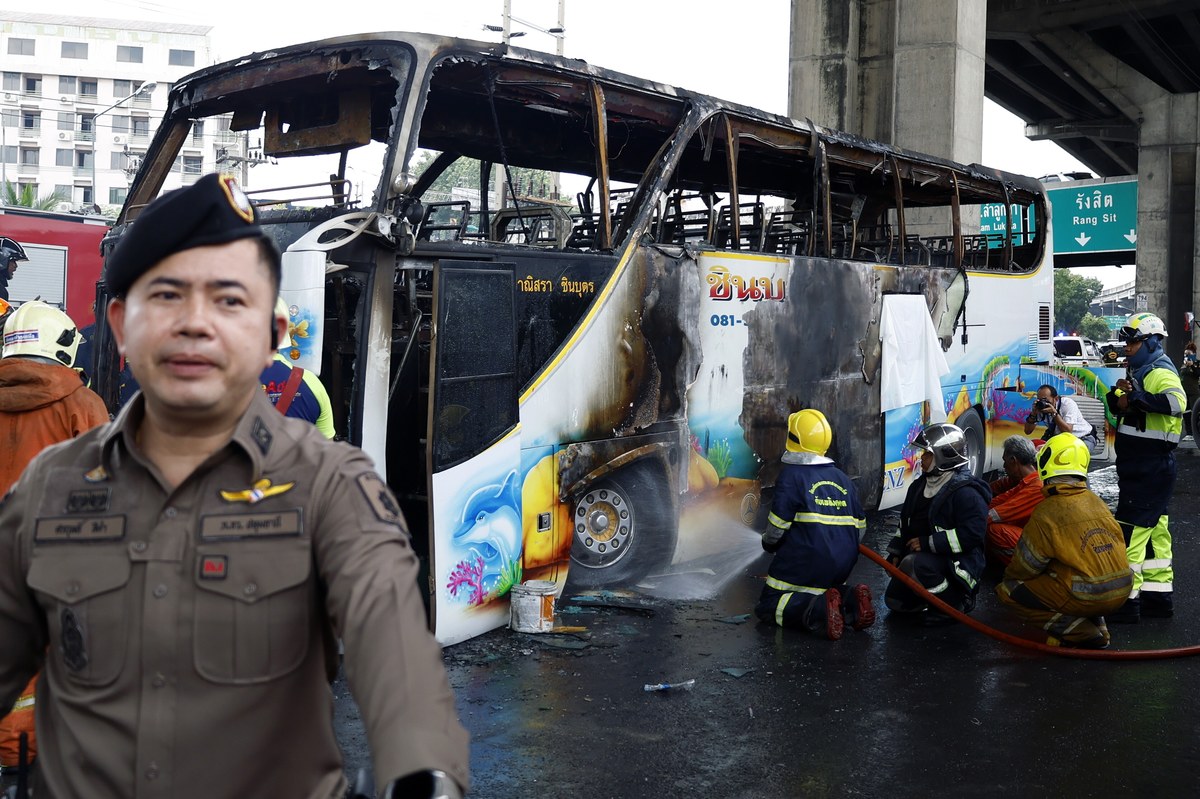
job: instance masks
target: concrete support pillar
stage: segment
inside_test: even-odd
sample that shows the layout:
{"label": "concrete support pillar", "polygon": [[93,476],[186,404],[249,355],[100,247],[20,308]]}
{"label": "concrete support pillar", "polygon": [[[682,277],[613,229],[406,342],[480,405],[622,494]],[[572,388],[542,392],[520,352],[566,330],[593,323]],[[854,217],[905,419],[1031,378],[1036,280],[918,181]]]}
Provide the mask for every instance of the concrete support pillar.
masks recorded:
{"label": "concrete support pillar", "polygon": [[981,158],[984,65],[986,34],[986,4],[973,0],[793,0],[790,66],[789,115],[906,148],[968,163]]}
{"label": "concrete support pillar", "polygon": [[1146,297],[1146,309],[1162,318],[1168,329],[1167,352],[1174,360],[1179,361],[1187,337],[1182,328],[1184,312],[1200,309],[1200,239],[1200,183],[1197,179],[1197,166],[1200,161],[1200,94],[1172,95],[1165,94],[1147,106],[1140,134],[1138,192],[1137,293]]}

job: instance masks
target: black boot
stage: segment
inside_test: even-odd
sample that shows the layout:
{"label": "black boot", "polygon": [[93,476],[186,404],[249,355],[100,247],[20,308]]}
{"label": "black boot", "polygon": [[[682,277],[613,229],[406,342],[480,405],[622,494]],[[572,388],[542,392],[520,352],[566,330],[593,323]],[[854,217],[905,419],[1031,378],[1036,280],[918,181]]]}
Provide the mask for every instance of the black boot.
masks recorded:
{"label": "black boot", "polygon": [[1139,598],[1128,599],[1119,609],[1112,613],[1106,614],[1105,619],[1110,623],[1135,623],[1139,622],[1141,615],[1141,599]]}
{"label": "black boot", "polygon": [[1144,617],[1165,618],[1173,617],[1173,592],[1143,592],[1141,596],[1142,604],[1141,612]]}

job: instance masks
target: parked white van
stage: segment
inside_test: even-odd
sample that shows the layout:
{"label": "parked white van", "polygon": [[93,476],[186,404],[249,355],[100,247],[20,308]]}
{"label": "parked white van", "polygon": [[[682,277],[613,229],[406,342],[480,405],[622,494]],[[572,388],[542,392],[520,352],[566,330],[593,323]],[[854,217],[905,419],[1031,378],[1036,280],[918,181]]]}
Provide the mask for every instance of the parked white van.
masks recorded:
{"label": "parked white van", "polygon": [[1103,364],[1103,359],[1099,349],[1095,342],[1089,338],[1077,336],[1054,336],[1053,343],[1055,355],[1064,363],[1085,366]]}

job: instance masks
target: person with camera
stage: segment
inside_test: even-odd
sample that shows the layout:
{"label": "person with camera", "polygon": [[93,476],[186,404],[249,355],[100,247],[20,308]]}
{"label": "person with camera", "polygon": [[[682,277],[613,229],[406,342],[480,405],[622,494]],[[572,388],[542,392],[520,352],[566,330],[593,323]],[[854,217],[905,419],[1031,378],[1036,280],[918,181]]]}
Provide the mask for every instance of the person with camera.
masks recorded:
{"label": "person with camera", "polygon": [[[1060,396],[1054,387],[1044,383],[1038,389],[1033,408],[1025,420],[1024,431],[1025,435],[1031,435],[1036,427],[1044,424],[1046,428],[1040,440],[1047,440],[1060,432],[1069,432],[1083,439],[1095,438],[1095,429],[1083,416],[1074,400],[1069,397]],[[1089,445],[1093,442],[1087,439]]]}

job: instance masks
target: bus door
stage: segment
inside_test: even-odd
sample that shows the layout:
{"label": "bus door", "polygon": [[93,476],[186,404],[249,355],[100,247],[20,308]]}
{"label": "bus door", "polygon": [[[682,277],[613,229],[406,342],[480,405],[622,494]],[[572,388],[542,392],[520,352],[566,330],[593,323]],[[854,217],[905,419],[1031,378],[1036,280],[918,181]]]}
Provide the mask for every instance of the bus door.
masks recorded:
{"label": "bus door", "polygon": [[514,265],[510,263],[442,260],[435,263],[433,273],[433,328],[430,365],[430,403],[427,436],[431,593],[433,632],[444,645],[464,640],[508,622],[508,592],[521,578],[522,517],[520,432],[518,418]]}

